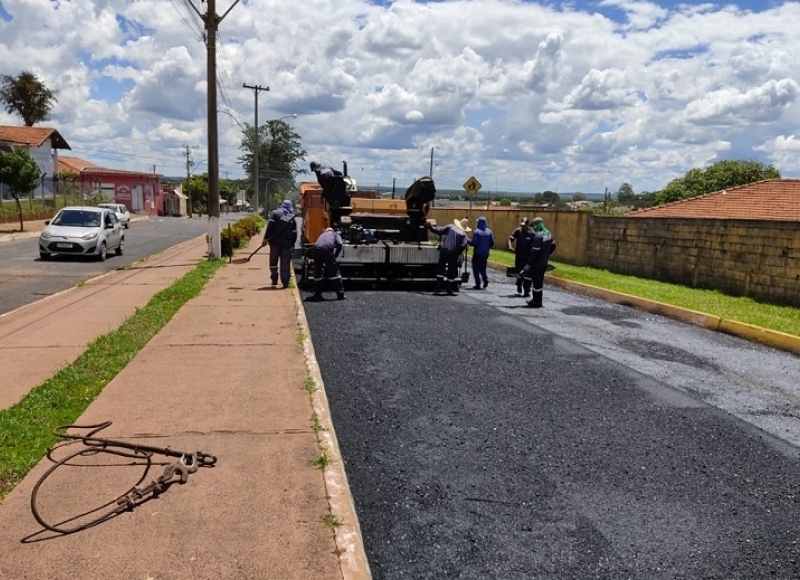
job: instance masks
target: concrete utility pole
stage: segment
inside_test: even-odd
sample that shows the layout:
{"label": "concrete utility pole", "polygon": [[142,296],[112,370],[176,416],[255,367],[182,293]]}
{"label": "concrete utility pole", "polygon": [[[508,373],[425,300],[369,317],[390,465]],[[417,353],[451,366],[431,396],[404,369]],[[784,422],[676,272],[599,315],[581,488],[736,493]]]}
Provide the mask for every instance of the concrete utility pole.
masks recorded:
{"label": "concrete utility pole", "polygon": [[218,143],[217,100],[216,65],[216,35],[219,24],[240,0],[236,0],[220,18],[216,13],[216,0],[207,0],[208,7],[206,14],[200,14],[194,6],[190,4],[202,19],[206,28],[207,72],[207,122],[208,144],[208,193],[207,208],[209,219],[209,245],[208,256],[209,260],[221,258],[220,205],[219,181]]}
{"label": "concrete utility pole", "polygon": [[[259,187],[259,150],[260,146],[259,142],[258,117],[258,94],[262,91],[270,91],[269,86],[265,87],[258,85],[251,85],[243,84],[243,88],[248,88],[253,90],[255,99],[254,118],[254,141],[253,164],[253,193],[255,201],[256,211],[258,210],[260,196]],[[265,200],[265,215],[267,210],[267,204]]]}

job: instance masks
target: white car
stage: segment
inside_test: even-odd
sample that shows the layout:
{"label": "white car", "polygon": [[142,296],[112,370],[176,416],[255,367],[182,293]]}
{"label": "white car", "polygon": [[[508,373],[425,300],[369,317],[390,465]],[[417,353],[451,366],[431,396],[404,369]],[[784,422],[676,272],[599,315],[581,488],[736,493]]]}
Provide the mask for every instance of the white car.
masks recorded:
{"label": "white car", "polygon": [[122,256],[124,249],[124,230],[115,212],[108,208],[98,207],[69,206],[61,209],[52,220],[47,220],[39,238],[39,252],[41,260],[47,260],[54,254],[92,256],[105,262],[108,251],[114,250],[117,256]]}
{"label": "white car", "polygon": [[115,212],[120,222],[124,228],[128,229],[130,226],[130,214],[126,206],[122,204],[116,203],[102,203],[97,206],[109,209]]}

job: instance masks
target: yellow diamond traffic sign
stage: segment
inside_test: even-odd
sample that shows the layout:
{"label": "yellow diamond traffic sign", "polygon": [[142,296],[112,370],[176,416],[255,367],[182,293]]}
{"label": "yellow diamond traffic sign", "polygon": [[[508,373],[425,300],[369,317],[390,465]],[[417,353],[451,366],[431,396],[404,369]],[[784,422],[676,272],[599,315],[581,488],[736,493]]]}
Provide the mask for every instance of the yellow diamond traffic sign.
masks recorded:
{"label": "yellow diamond traffic sign", "polygon": [[463,187],[470,196],[474,197],[477,193],[482,187],[481,183],[472,175],[463,185]]}

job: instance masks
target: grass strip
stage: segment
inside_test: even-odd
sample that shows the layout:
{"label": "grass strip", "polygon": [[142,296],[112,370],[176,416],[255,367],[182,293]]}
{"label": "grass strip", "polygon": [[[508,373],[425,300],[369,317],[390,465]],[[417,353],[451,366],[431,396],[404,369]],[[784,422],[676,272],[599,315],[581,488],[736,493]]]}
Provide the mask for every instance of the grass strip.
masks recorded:
{"label": "grass strip", "polygon": [[[609,271],[577,266],[551,261],[556,268],[548,274],[555,277],[590,285],[716,316],[727,320],[740,322],[793,335],[800,336],[800,309],[789,306],[782,306],[759,302],[751,298],[727,295],[719,291],[694,288],[638,277],[613,273]],[[490,260],[509,266],[514,265],[514,255],[510,251],[493,249]]]}
{"label": "grass strip", "polygon": [[59,440],[52,431],[57,427],[74,423],[107,385],[168,322],[181,307],[199,294],[213,274],[225,263],[221,260],[199,262],[197,267],[163,290],[154,295],[144,307],[138,309],[116,330],[97,338],[75,361],[32,390],[18,403],[7,409],[0,410],[0,502],[46,454],[48,448]]}

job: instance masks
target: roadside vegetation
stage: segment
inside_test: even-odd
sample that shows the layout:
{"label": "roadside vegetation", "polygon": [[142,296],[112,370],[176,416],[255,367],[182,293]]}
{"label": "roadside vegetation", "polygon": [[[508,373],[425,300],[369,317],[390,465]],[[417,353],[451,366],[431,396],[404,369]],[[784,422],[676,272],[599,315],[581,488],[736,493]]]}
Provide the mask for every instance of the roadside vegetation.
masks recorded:
{"label": "roadside vegetation", "polygon": [[[724,319],[750,324],[763,328],[793,335],[800,336],[800,309],[788,306],[780,306],[758,302],[748,297],[729,296],[718,291],[692,288],[633,276],[615,274],[608,271],[570,265],[551,261],[556,268],[549,275],[618,292],[717,316]],[[512,267],[514,261],[513,253],[500,249],[493,249],[490,260]]]}
{"label": "roadside vegetation", "polygon": [[32,390],[19,402],[10,408],[0,410],[0,502],[45,455],[48,448],[58,441],[52,430],[60,426],[74,423],[105,387],[166,324],[185,303],[197,296],[214,273],[225,263],[221,260],[200,262],[196,268],[179,279],[171,286],[155,294],[145,306],[139,309],[116,330],[96,339],[78,359]]}

